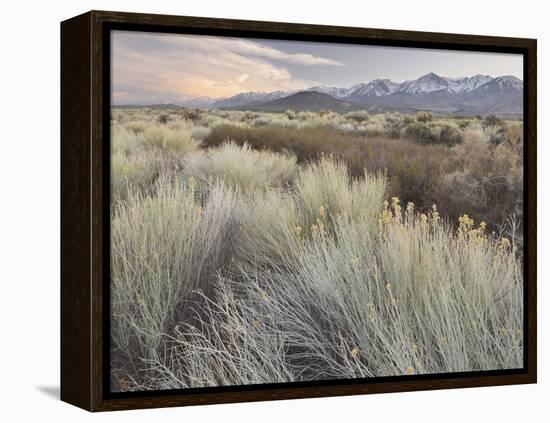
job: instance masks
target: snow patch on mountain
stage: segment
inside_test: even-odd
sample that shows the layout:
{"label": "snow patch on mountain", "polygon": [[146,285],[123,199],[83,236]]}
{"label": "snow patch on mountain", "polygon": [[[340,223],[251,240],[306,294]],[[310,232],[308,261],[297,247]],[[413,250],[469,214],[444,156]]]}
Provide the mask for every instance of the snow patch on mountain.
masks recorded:
{"label": "snow patch on mountain", "polygon": [[449,86],[449,82],[432,72],[428,73],[415,80],[409,81],[404,82],[399,89],[399,92],[410,94],[417,94],[428,93],[447,89]]}
{"label": "snow patch on mountain", "polygon": [[198,99],[189,101],[189,105],[194,104],[217,108],[232,107],[239,107],[246,104],[263,103],[284,98],[299,92],[312,91],[329,95],[337,99],[364,104],[396,94],[407,95],[419,95],[423,97],[431,93],[448,93],[455,98],[468,95],[495,93],[513,93],[524,89],[522,80],[509,75],[492,78],[491,76],[478,74],[470,77],[452,78],[441,76],[431,72],[414,80],[410,80],[399,83],[386,79],[375,79],[365,83],[360,83],[348,88],[344,87],[335,87],[319,85],[303,90],[263,92],[243,92],[228,98],[216,99]]}
{"label": "snow patch on mountain", "polygon": [[448,78],[444,78],[449,82],[448,91],[456,93],[465,93],[470,92],[474,90],[493,79],[488,75],[482,75],[478,74],[471,77],[458,78],[454,79]]}
{"label": "snow patch on mountain", "polygon": [[347,93],[350,92],[348,88],[335,87],[323,86],[314,86],[302,91],[314,91],[323,94],[327,94],[339,99],[346,97]]}
{"label": "snow patch on mountain", "polygon": [[248,103],[265,102],[274,100],[288,96],[295,93],[297,91],[287,91],[277,90],[279,91],[267,92],[248,92],[240,93],[228,98],[216,101],[211,105],[214,107],[236,107]]}
{"label": "snow patch on mountain", "polygon": [[348,98],[355,97],[369,96],[373,96],[377,97],[389,95],[393,93],[399,89],[400,85],[388,79],[376,79],[366,83],[362,83],[352,86],[349,91],[347,95]]}

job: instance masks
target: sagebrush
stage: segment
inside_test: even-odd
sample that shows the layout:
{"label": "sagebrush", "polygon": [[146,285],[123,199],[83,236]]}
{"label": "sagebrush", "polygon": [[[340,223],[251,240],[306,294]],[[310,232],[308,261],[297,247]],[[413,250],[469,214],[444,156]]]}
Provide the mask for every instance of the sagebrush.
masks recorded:
{"label": "sagebrush", "polygon": [[[160,112],[146,109],[114,110],[112,115],[111,298],[112,387],[116,391],[197,387],[518,368],[523,365],[523,293],[521,241],[517,228],[505,223],[522,214],[522,123],[488,118],[482,124],[455,120],[422,113],[414,117],[395,114],[286,112],[282,114],[191,109]],[[421,124],[439,136],[436,142],[411,139]],[[452,142],[440,141],[454,134],[461,137]]]}

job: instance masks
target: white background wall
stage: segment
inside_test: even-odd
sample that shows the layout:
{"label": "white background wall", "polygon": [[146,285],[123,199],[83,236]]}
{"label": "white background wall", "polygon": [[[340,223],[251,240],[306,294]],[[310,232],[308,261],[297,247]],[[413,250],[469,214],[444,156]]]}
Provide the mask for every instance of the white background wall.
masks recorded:
{"label": "white background wall", "polygon": [[[549,148],[547,143],[548,85],[544,79],[548,74],[550,28],[543,1],[470,1],[357,1],[341,0],[333,2],[285,0],[268,1],[222,0],[179,1],[159,0],[66,1],[57,2],[13,0],[2,4],[0,66],[1,77],[0,104],[1,111],[0,148],[0,250],[0,421],[42,421],[164,421],[208,422],[217,420],[247,422],[290,421],[383,422],[490,422],[548,421],[548,394],[550,390],[548,359],[548,336],[542,337],[549,313],[546,282],[549,276],[549,218],[544,213],[549,207],[548,188],[550,183]],[[93,415],[58,401],[59,369],[59,31],[59,22],[90,9],[159,13],[354,26],[538,38],[539,136],[539,251],[539,384],[533,385],[332,398],[110,413]]]}

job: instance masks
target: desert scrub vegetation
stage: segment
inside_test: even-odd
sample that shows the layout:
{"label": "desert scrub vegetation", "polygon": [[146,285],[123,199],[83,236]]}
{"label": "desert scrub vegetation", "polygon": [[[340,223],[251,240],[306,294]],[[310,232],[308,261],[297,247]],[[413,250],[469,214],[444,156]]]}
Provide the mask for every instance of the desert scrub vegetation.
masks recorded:
{"label": "desert scrub vegetation", "polygon": [[[471,124],[465,129],[444,124],[430,128],[427,124],[414,121],[407,128],[416,128],[419,124],[432,136],[447,139],[445,143],[412,142],[405,137],[394,139],[383,136],[364,136],[346,133],[333,128],[323,127],[290,128],[278,126],[267,126],[259,128],[246,128],[229,125],[216,126],[203,141],[203,147],[218,146],[229,140],[241,145],[247,144],[260,151],[290,152],[296,155],[298,163],[309,163],[329,154],[344,160],[353,176],[361,176],[365,168],[375,172],[387,172],[390,194],[406,201],[414,201],[420,209],[429,209],[433,203],[440,204],[443,216],[455,222],[460,215],[467,211],[477,220],[486,221],[491,230],[499,230],[513,213],[521,218],[523,181],[522,170],[522,132],[520,123],[508,124],[499,143],[491,142],[492,129],[483,130],[480,125]],[[466,193],[466,203],[460,201]],[[479,156],[475,151],[484,153]]]}
{"label": "desert scrub vegetation", "polygon": [[[135,196],[124,208],[116,209],[113,224],[113,346],[115,384],[133,389],[157,389],[258,383],[509,368],[520,366],[522,355],[521,267],[510,240],[486,235],[484,223],[477,225],[464,215],[456,232],[443,222],[435,210],[427,214],[416,212],[411,203],[403,211],[397,198],[384,202],[385,185],[383,177],[376,176],[360,181],[344,177],[343,168],[327,159],[298,176],[298,188],[290,192],[260,191],[256,200],[225,184],[213,185],[207,198],[194,195],[192,184],[161,182],[154,197]],[[326,200],[315,183],[326,179],[317,174],[325,166],[340,179],[326,192],[340,197],[335,206],[308,207],[313,199]],[[362,190],[372,190],[369,200],[353,209],[353,184],[363,184]]]}
{"label": "desert scrub vegetation", "polygon": [[241,146],[228,142],[216,148],[189,153],[182,160],[183,175],[196,180],[204,190],[208,185],[220,181],[231,186],[235,186],[246,192],[289,183],[296,169],[296,157],[292,155],[286,155],[268,152],[259,152],[254,150],[246,143]]}
{"label": "desert scrub vegetation", "polygon": [[164,124],[153,116],[146,118],[139,113],[136,121],[128,121],[127,117],[120,118],[124,123],[116,123],[111,125],[111,196],[114,201],[126,199],[130,191],[137,190],[144,192],[153,189],[155,180],[164,175],[169,175],[175,169],[180,168],[180,161],[185,154],[198,149],[201,140],[195,135],[195,129],[185,122],[173,122],[167,118]]}
{"label": "desert scrub vegetation", "polygon": [[[479,221],[484,220],[491,231],[502,231],[513,214],[521,223],[523,175],[522,166],[523,125],[521,121],[492,115],[470,119],[437,116],[429,112],[419,112],[415,115],[392,113],[370,114],[364,111],[337,113],[330,111],[309,112],[288,110],[284,113],[265,113],[245,111],[186,109],[177,110],[141,109],[114,109],[112,113],[113,143],[113,171],[123,176],[112,181],[112,190],[115,197],[125,198],[128,187],[149,189],[160,174],[181,168],[186,153],[220,146],[227,142],[249,146],[254,150],[281,153],[288,157],[295,155],[298,164],[310,163],[328,154],[343,160],[353,176],[362,176],[366,167],[370,172],[387,172],[389,194],[405,201],[414,201],[420,210],[427,210],[435,203],[439,204],[441,216],[453,222],[466,211]],[[481,155],[470,154],[471,151],[482,151]],[[206,159],[199,154],[199,161]]]}
{"label": "desert scrub vegetation", "polygon": [[[515,368],[520,367],[523,357],[521,240],[500,231],[494,232],[471,212],[483,197],[491,208],[509,201],[519,208],[521,194],[512,187],[521,186],[521,125],[507,123],[506,139],[497,145],[489,143],[479,121],[463,128],[464,142],[455,146],[423,145],[407,140],[344,133],[331,126],[290,128],[282,125],[253,126],[258,116],[222,110],[189,118],[170,110],[165,123],[160,123],[155,111],[133,110],[128,114],[117,109],[113,117],[112,184],[124,186],[113,192],[111,212],[111,340],[112,386],[115,391],[215,386]],[[168,139],[181,135],[182,142],[147,141],[144,135],[159,126]],[[209,114],[222,122],[238,120],[239,125],[207,125]],[[192,136],[197,128],[208,128],[201,142]],[[459,211],[455,219],[443,211],[447,207]],[[504,189],[496,175],[508,177]],[[436,201],[440,190],[446,193],[445,201]],[[380,117],[370,116],[368,122],[375,125]],[[396,195],[396,185],[405,195]]]}
{"label": "desert scrub vegetation", "polygon": [[[398,115],[369,115],[364,121],[331,112],[270,114],[227,111],[162,111],[135,109],[112,111],[111,161],[112,216],[111,291],[112,387],[116,390],[159,389],[515,368],[521,366],[523,352],[521,231],[504,223],[522,214],[522,123],[514,120],[483,126],[483,120],[456,121],[446,118]],[[463,138],[457,143],[427,143],[411,139],[409,128],[421,124],[430,128],[452,126]],[[383,129],[386,121],[394,122],[388,133]]]}

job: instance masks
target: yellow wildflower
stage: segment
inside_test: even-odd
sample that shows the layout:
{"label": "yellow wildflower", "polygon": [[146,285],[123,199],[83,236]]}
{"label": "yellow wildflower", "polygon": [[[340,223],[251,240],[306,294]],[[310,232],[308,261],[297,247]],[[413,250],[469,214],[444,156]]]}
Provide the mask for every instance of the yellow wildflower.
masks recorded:
{"label": "yellow wildflower", "polygon": [[312,224],[310,229],[311,229],[312,238],[315,239],[317,237],[318,233],[318,226],[314,224]]}
{"label": "yellow wildflower", "polygon": [[318,218],[317,220],[317,224],[320,231],[321,232],[325,231],[324,230],[324,224],[321,220],[321,219]]}
{"label": "yellow wildflower", "polygon": [[459,222],[459,233],[469,232],[471,228],[472,229],[474,225],[474,220],[471,218],[466,214],[463,215],[458,218]]}
{"label": "yellow wildflower", "polygon": [[359,353],[359,349],[356,347],[354,347],[351,351],[351,355],[356,358]]}
{"label": "yellow wildflower", "polygon": [[414,372],[415,374],[414,368],[409,366],[410,367],[407,367],[406,371],[406,375],[414,375]]}
{"label": "yellow wildflower", "polygon": [[504,248],[509,248],[511,244],[510,243],[509,239],[504,237],[504,238],[501,239],[501,246]]}
{"label": "yellow wildflower", "polygon": [[438,211],[437,206],[438,205],[434,204],[432,206],[432,212],[431,214],[434,221],[434,222],[438,222],[440,219],[440,215]]}
{"label": "yellow wildflower", "polygon": [[393,214],[390,210],[386,209],[384,209],[381,214],[380,221],[381,223],[386,224],[390,224],[393,220]]}

